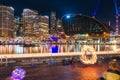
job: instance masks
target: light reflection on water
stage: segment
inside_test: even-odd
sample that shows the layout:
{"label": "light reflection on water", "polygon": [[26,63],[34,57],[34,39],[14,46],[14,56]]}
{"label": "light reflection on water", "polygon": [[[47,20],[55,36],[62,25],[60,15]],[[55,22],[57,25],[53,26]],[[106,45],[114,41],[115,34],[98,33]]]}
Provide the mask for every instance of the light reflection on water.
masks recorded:
{"label": "light reflection on water", "polygon": [[[99,80],[99,79],[102,75],[102,74],[107,68],[107,66],[103,64],[101,65],[84,65],[79,63],[76,65],[77,64],[73,65],[69,65],[65,66],[61,65],[45,65],[47,64],[43,65],[37,66],[34,68],[29,67],[25,68],[25,69],[27,73],[25,79],[26,80],[41,80],[39,79],[44,80]],[[37,74],[36,72],[37,70]]]}
{"label": "light reflection on water", "polygon": [[23,47],[21,47],[18,45],[16,45],[15,48],[15,52],[16,54],[20,54],[23,53]]}
{"label": "light reflection on water", "polygon": [[21,45],[0,45],[0,54],[4,54],[2,53],[7,54],[17,54],[30,53],[41,53],[41,50],[40,52],[41,48],[39,47],[24,47]]}
{"label": "light reflection on water", "polygon": [[[31,53],[50,53],[53,51],[51,50],[54,45],[47,44],[45,45],[41,45],[34,47],[24,47],[21,45],[0,45],[0,54],[4,54],[2,53],[7,54],[16,54]],[[80,52],[81,49],[83,45],[58,45],[58,52]],[[95,48],[96,51],[98,49],[98,45],[89,45]],[[105,50],[105,44],[104,46],[102,45],[101,47],[102,51]],[[110,47],[113,46],[112,44]]]}
{"label": "light reflection on water", "polygon": [[22,54],[23,52],[23,50],[24,48],[18,45],[0,45],[0,54],[4,54],[2,53],[7,54],[14,54],[14,53],[18,54]]}
{"label": "light reflection on water", "polygon": [[[0,54],[4,54],[2,53],[7,54],[17,54],[30,53],[51,53],[52,51],[52,47],[56,46],[54,45],[50,46],[52,45],[42,45],[34,47],[24,47],[21,45],[0,45]],[[59,52],[66,52],[68,51],[67,47],[68,48],[66,45],[62,45],[62,47],[60,44],[59,48]],[[72,45],[72,49],[68,49],[71,51],[69,52],[74,52],[75,51],[75,47],[74,49]],[[70,45],[70,47],[71,47],[71,46]]]}
{"label": "light reflection on water", "polygon": [[[98,72],[99,72],[99,68],[88,67],[86,68],[82,68],[79,70],[78,68],[78,75],[81,75],[77,77],[79,79],[77,80],[82,80],[83,79],[84,80],[90,80],[88,79],[93,80],[99,79],[100,75]],[[82,77],[82,79],[80,78]]]}
{"label": "light reflection on water", "polygon": [[[73,67],[73,72],[74,72],[78,73],[76,75],[76,80],[100,80],[100,76],[101,78],[103,73],[106,69],[107,71],[108,66],[107,68],[107,63],[103,63],[100,65],[95,64],[93,65],[85,65],[81,64],[82,66]],[[80,64],[79,63],[79,65],[80,65]]]}

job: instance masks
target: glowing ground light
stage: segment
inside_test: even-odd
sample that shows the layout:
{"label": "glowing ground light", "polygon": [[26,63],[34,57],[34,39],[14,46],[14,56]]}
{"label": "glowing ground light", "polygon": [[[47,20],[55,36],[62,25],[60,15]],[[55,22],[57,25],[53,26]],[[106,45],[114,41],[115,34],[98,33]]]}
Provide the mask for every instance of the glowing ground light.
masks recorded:
{"label": "glowing ground light", "polygon": [[26,71],[22,68],[19,67],[15,69],[12,71],[12,76],[13,80],[23,80],[24,76],[25,78]]}
{"label": "glowing ground light", "polygon": [[[81,50],[82,54],[80,58],[84,64],[92,64],[96,63],[97,59],[97,55],[94,53],[95,49],[93,47],[84,45],[82,49]],[[92,56],[89,58],[88,55]]]}

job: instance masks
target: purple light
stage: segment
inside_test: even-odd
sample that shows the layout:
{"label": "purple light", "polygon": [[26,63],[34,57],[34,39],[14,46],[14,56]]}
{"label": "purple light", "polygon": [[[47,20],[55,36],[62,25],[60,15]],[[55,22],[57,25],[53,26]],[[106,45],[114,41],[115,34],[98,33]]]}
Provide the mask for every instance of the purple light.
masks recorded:
{"label": "purple light", "polygon": [[25,78],[26,71],[23,69],[19,67],[19,68],[14,69],[12,72],[12,76],[14,80],[23,80],[24,76]]}
{"label": "purple light", "polygon": [[58,39],[58,37],[54,36],[52,36],[51,39],[53,41],[57,41]]}

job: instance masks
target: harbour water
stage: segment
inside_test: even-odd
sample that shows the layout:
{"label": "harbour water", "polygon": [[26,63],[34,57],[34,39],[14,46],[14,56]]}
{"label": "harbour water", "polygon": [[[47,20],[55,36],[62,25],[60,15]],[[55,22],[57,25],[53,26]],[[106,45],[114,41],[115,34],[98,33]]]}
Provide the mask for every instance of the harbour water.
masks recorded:
{"label": "harbour water", "polygon": [[[85,65],[81,63],[77,63],[70,65],[62,65],[61,63],[57,63],[55,64],[51,64],[53,65],[47,64],[37,65],[33,67],[29,65],[25,66],[20,66],[26,70],[26,75],[24,79],[25,80],[99,80],[99,79],[102,75],[102,74],[107,68],[107,63],[96,64],[92,65]],[[0,70],[0,80],[10,80],[10,75],[12,71],[15,67],[16,66],[12,67],[14,66],[9,67],[11,66],[7,67],[1,67]]]}

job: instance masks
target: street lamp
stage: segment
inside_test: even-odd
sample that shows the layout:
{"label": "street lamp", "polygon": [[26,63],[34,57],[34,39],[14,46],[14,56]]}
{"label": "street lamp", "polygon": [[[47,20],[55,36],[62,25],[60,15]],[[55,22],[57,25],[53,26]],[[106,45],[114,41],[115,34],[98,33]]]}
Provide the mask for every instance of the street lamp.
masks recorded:
{"label": "street lamp", "polygon": [[67,15],[66,18],[69,19],[70,17],[70,15]]}
{"label": "street lamp", "polygon": [[[80,26],[76,23],[74,23],[76,16],[81,16],[83,14],[76,14],[72,13],[74,14],[67,14],[62,16],[60,20],[61,20],[61,27],[65,30],[66,34],[67,32],[69,36],[71,36],[75,33],[79,33],[75,31],[79,31],[81,29],[77,27],[77,25]],[[63,23],[66,27],[63,28]],[[64,24],[64,22],[65,22],[65,23]]]}
{"label": "street lamp", "polygon": [[60,20],[61,20],[61,26],[59,26],[63,28],[63,19],[70,19],[71,17],[71,15],[69,14],[65,14],[67,15],[63,15]]}
{"label": "street lamp", "polygon": [[64,19],[68,19],[72,16],[68,14],[67,15],[63,15],[57,22],[57,26],[59,33],[64,32],[63,29],[63,24],[62,26],[63,20]]}
{"label": "street lamp", "polygon": [[66,30],[67,32],[70,36],[73,34],[72,31],[74,24],[72,23],[72,19],[73,17],[79,15],[83,15],[81,14],[66,14],[62,16],[60,20],[61,20],[61,26],[60,24],[59,29],[63,28],[63,22],[66,21],[66,26],[69,27],[65,29],[65,26],[64,28],[65,32]]}

